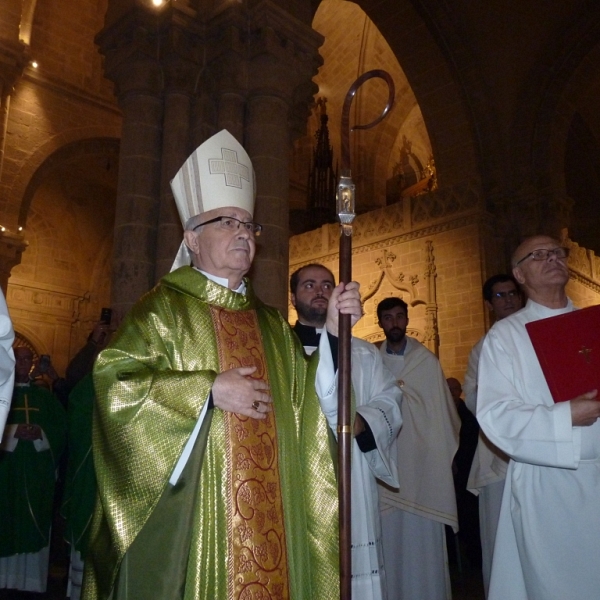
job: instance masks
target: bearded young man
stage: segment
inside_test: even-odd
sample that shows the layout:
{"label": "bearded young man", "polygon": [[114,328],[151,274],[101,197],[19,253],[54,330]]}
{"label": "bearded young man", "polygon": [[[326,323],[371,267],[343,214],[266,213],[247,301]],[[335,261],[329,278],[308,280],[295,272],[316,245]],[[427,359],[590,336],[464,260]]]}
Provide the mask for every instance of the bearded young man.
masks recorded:
{"label": "bearded young man", "polygon": [[444,526],[449,525],[456,531],[458,527],[457,508],[452,469],[452,461],[458,448],[460,421],[455,405],[437,357],[416,339],[406,335],[409,320],[407,304],[401,298],[391,297],[381,301],[377,308],[378,321],[386,337],[380,348],[383,361],[396,378],[403,394],[402,416],[403,426],[397,439],[399,488],[395,490],[380,486],[380,492],[384,555],[387,581],[387,600],[449,600],[452,594],[448,566],[445,531]]}
{"label": "bearded young man", "polygon": [[[401,425],[400,405],[401,393],[392,375],[384,365],[376,347],[362,339],[352,338],[352,384],[356,409],[354,416],[354,439],[351,468],[351,495],[352,597],[361,600],[380,600],[385,597],[385,576],[376,477],[392,487],[398,487],[395,440]],[[334,275],[325,267],[318,264],[309,264],[295,271],[290,278],[291,302],[299,315],[294,329],[308,354],[312,354],[318,346],[325,327],[328,305],[335,286]],[[332,433],[337,431],[337,398],[325,413]]]}
{"label": "bearded young man", "polygon": [[[327,424],[318,402],[336,394],[334,385],[317,399],[315,391],[315,369],[331,382],[334,378],[328,335],[322,338],[321,352],[308,364],[300,343],[281,314],[258,300],[246,275],[252,263],[261,226],[253,221],[255,184],[253,166],[243,147],[226,131],[221,131],[196,149],[177,174],[171,184],[184,229],[184,240],[173,270],[133,308],[98,359],[94,373],[97,402],[94,425],[94,456],[100,500],[95,516],[83,592],[84,599],[139,600],[157,599],[224,600],[266,597],[296,600],[332,600],[339,597],[337,517],[337,492]],[[350,314],[354,323],[361,315],[358,284],[350,283],[333,291],[326,321],[327,331],[337,336],[338,312]]]}
{"label": "bearded young man", "polygon": [[[600,552],[600,422],[600,406],[595,389],[570,401],[554,403],[525,325],[529,322],[571,312],[575,309],[565,290],[570,275],[567,265],[568,250],[552,237],[542,235],[526,239],[512,254],[513,275],[524,289],[528,299],[525,308],[497,322],[486,335],[479,363],[477,418],[487,437],[510,458],[507,471],[494,551],[488,600],[587,600],[597,597],[600,586],[598,559]],[[561,352],[561,339],[556,339],[556,351]]]}

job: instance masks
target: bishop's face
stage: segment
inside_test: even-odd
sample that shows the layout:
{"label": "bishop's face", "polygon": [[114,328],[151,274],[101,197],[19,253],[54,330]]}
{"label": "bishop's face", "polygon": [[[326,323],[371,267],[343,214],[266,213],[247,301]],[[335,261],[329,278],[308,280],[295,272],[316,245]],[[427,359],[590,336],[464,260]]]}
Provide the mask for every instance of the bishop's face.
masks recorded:
{"label": "bishop's face", "polygon": [[[230,289],[236,289],[240,284],[243,277],[251,267],[256,247],[254,234],[242,226],[232,231],[226,229],[218,222],[213,222],[192,231],[185,231],[184,235],[186,243],[194,255],[193,262],[196,267],[211,274],[228,280]],[[252,222],[252,216],[247,210],[231,207],[209,210],[201,215],[198,225],[220,216],[232,217],[243,222]]]}

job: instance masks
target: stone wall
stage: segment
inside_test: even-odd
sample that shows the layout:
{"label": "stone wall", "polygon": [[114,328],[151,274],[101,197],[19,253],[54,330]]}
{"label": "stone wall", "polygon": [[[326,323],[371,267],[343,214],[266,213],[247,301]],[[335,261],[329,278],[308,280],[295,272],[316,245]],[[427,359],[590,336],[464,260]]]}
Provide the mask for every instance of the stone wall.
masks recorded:
{"label": "stone wall", "polygon": [[104,204],[105,193],[103,187],[85,181],[77,182],[63,172],[47,178],[36,194],[29,213],[26,231],[29,247],[23,254],[21,263],[13,268],[8,287],[7,300],[15,328],[33,344],[38,353],[51,355],[55,368],[62,374],[69,360],[83,344],[99,315],[102,307],[110,305],[110,287],[112,239],[112,227],[114,219],[114,204]]}
{"label": "stone wall", "polygon": [[0,160],[0,224],[4,230],[1,237],[13,236],[18,249],[16,259],[3,258],[2,271],[10,274],[6,295],[15,330],[29,341],[38,353],[50,354],[56,370],[62,375],[69,360],[83,344],[104,306],[110,303],[111,260],[121,117],[113,95],[113,84],[103,77],[101,56],[94,42],[94,36],[102,28],[107,0],[84,0],[78,3],[50,0],[38,4],[33,17],[18,13],[21,22],[14,32],[0,29],[4,44],[10,39],[15,45],[24,28],[28,30],[26,55],[30,60],[10,88],[3,104],[6,130]]}
{"label": "stone wall", "polygon": [[[468,194],[455,192],[456,203],[448,202],[449,191],[441,191],[404,201],[357,217],[355,221],[353,241],[353,279],[360,281],[365,315],[353,330],[354,335],[375,343],[383,339],[382,331],[377,324],[376,307],[379,301],[388,296],[401,296],[409,305],[409,319],[408,334],[417,338],[438,355],[446,376],[463,380],[470,350],[491,324],[481,295],[482,283],[492,274],[508,271],[502,240],[493,240],[493,225],[483,212],[478,211],[475,196],[468,200]],[[290,243],[290,273],[301,266],[314,262],[323,264],[338,275],[339,225],[325,225],[319,229],[292,237]],[[571,248],[569,263],[571,278],[566,290],[576,306],[584,307],[600,303],[600,257],[569,240],[565,230],[563,243]],[[446,198],[444,211],[436,212],[440,196]],[[296,323],[296,312],[289,304],[289,322]]]}
{"label": "stone wall", "polygon": [[598,304],[600,303],[600,257],[596,256],[593,251],[580,246],[575,242],[569,239],[567,230],[563,230],[563,244],[570,248],[569,265],[571,276],[567,289],[567,293],[575,305],[582,308]]}
{"label": "stone wall", "polygon": [[[458,194],[463,200],[454,204],[454,213],[451,209],[435,213],[440,196],[434,192],[358,216],[355,221],[353,241],[353,279],[360,282],[365,314],[354,330],[355,335],[373,342],[381,341],[384,335],[377,324],[376,307],[379,301],[388,296],[401,296],[409,305],[409,321],[408,333],[421,341],[439,356],[447,376],[463,376],[469,351],[486,329],[486,316],[481,294],[485,262],[483,237],[486,230],[485,217],[477,208],[476,195]],[[303,265],[315,262],[324,264],[338,275],[339,225],[326,225],[318,229],[290,239],[290,272]],[[296,313],[289,305],[290,322],[295,323]]]}

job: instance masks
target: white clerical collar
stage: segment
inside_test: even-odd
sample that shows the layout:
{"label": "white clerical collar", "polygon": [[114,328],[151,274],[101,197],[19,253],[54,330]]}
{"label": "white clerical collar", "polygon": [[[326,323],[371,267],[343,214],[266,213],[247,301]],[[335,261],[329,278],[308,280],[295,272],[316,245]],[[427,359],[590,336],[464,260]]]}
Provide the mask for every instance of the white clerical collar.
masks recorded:
{"label": "white clerical collar", "polygon": [[[201,273],[210,280],[217,284],[222,286],[228,288],[228,279],[226,278],[219,277],[195,267],[192,267]],[[243,278],[240,286],[234,291],[241,294],[246,295],[246,285]]]}
{"label": "white clerical collar", "polygon": [[26,382],[24,383],[16,383],[15,382],[14,387],[28,387],[30,386],[30,382]]}

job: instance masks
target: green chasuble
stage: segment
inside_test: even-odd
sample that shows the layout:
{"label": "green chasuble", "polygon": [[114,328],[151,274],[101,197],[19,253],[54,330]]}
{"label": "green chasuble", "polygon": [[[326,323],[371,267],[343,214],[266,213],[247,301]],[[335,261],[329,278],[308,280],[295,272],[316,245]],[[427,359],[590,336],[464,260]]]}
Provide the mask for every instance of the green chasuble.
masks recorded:
{"label": "green chasuble", "polygon": [[[134,307],[96,363],[94,377],[97,399],[94,416],[93,445],[99,496],[93,522],[83,588],[83,600],[253,600],[257,598],[284,600],[333,600],[339,597],[337,513],[337,494],[329,432],[313,387],[318,356],[307,362],[300,343],[279,312],[261,303],[248,284],[246,296],[218,285],[188,266],[168,275]],[[210,408],[182,474],[174,487],[168,481],[196,424],[213,383],[223,364],[227,368],[260,365],[273,397],[273,412],[264,422]],[[274,484],[266,479],[269,463],[277,465]],[[250,474],[239,484],[238,472]],[[275,497],[272,509],[262,509]]]}
{"label": "green chasuble", "polygon": [[7,420],[3,448],[8,448],[11,442],[8,438],[14,424],[33,424],[41,426],[45,440],[28,441],[19,439],[13,451],[0,450],[0,520],[2,531],[0,538],[0,558],[16,554],[37,552],[49,544],[57,464],[65,446],[66,426],[66,416],[62,406],[50,391],[35,385],[15,386],[10,412]]}
{"label": "green chasuble", "polygon": [[69,396],[68,409],[68,459],[66,479],[61,514],[66,520],[65,538],[85,559],[96,494],[96,480],[92,452],[92,419],[95,397],[92,373],[90,372],[74,387]]}

